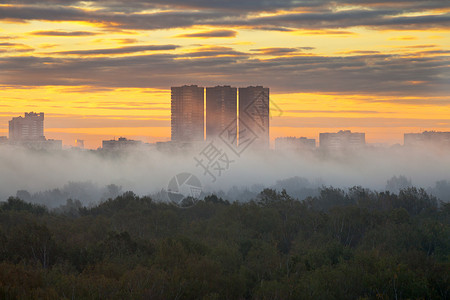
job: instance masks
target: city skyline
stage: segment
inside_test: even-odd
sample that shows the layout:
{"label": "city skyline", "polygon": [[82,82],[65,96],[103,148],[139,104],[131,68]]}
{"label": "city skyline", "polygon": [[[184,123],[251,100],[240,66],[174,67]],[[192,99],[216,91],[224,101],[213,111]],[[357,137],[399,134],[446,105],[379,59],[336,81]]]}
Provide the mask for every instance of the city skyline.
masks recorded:
{"label": "city skyline", "polygon": [[402,143],[404,132],[450,131],[450,65],[448,55],[450,48],[450,16],[446,1],[384,1],[358,2],[346,0],[332,1],[230,1],[133,1],[123,6],[114,1],[79,1],[45,0],[37,2],[5,0],[0,6],[0,136],[8,135],[8,120],[27,111],[46,111],[46,133],[49,138],[61,138],[66,145],[75,145],[75,140],[83,139],[87,148],[99,148],[102,140],[121,136],[152,142],[170,139],[170,86],[191,85],[207,86],[228,85],[237,87],[261,85],[271,87],[271,101],[284,111],[281,117],[274,113],[271,121],[271,140],[283,136],[303,136],[317,139],[320,132],[331,132],[343,129],[366,133],[368,143]]}
{"label": "city skyline", "polygon": [[[201,123],[198,124],[199,130],[203,135],[193,140],[191,139],[179,140],[180,142],[203,141],[208,141],[208,90],[210,90],[210,104],[215,97],[215,105],[210,107],[210,110],[217,109],[228,109],[228,114],[235,108],[224,100],[231,100],[230,95],[235,97],[232,101],[241,102],[237,95],[245,94],[247,90],[251,90],[249,100],[242,102],[247,104],[239,106],[239,120],[244,117],[243,121],[249,123],[254,123],[253,131],[258,133],[258,135],[269,139],[269,147],[275,148],[277,138],[285,139],[286,138],[320,140],[321,136],[325,134],[334,135],[343,132],[351,132],[351,126],[339,127],[334,127],[329,130],[325,130],[321,131],[322,128],[316,128],[317,134],[315,135],[307,134],[307,132],[300,132],[296,135],[289,134],[272,136],[270,132],[269,120],[273,118],[273,111],[279,115],[274,117],[282,118],[283,113],[282,109],[277,105],[269,109],[271,100],[269,96],[269,88],[264,88],[261,86],[252,86],[235,88],[228,85],[219,85],[212,87],[201,87],[192,84],[178,87],[171,87],[171,92],[170,103],[174,103],[174,89],[179,91],[178,96],[182,95],[181,91],[185,88],[190,89],[194,88],[199,90],[197,94],[201,97],[198,109],[203,112],[197,116]],[[169,137],[155,138],[149,141],[149,136],[120,134],[109,135],[101,132],[97,135],[98,144],[85,148],[92,149],[102,148],[105,142],[114,141],[118,138],[132,141],[137,138],[137,142],[151,143],[171,141],[177,141],[172,139],[173,130],[173,122],[171,117],[171,125],[168,130],[172,133]],[[430,134],[437,133],[435,136],[447,139],[450,131],[436,129],[426,130],[420,129],[417,131],[408,131],[400,132],[402,138],[394,143],[383,143],[387,145],[402,144],[406,145],[409,142],[405,139],[413,139],[420,140],[422,136],[426,139]],[[86,147],[84,139],[80,139],[83,135],[75,135],[75,140],[65,140],[59,135],[50,133],[50,137],[47,141],[56,141],[65,146],[71,146],[80,147],[80,140],[82,145],[81,149]],[[7,123],[11,124],[22,122],[29,117],[34,118],[32,123],[36,123],[34,119],[39,118],[41,123],[43,123],[44,112],[36,113],[32,111],[30,112],[24,112],[25,118],[21,116],[13,116]],[[220,133],[224,123],[219,125],[213,117],[209,125],[214,133],[212,133],[210,138],[216,136]],[[253,102],[258,103],[258,98],[262,95],[266,102],[257,104],[257,109],[250,113],[246,109],[248,104]],[[378,144],[378,142],[366,137],[367,132],[362,132],[364,143],[371,144]],[[11,139],[12,126],[8,125],[7,135],[0,135],[0,137]],[[230,115],[222,114],[228,122],[235,115]],[[268,109],[262,120],[260,110]],[[258,132],[265,121],[267,128]],[[44,128],[40,124],[38,131],[43,132]],[[190,90],[188,98],[192,98],[192,92]],[[259,115],[251,117],[252,113]],[[46,137],[42,135],[41,137],[44,141]],[[254,119],[256,116],[258,120]]]}
{"label": "city skyline", "polygon": [[[323,132],[319,133],[318,145],[315,138],[309,138],[302,136],[281,136],[273,139],[273,147],[267,143],[270,130],[268,119],[269,115],[260,109],[268,109],[268,104],[260,104],[268,94],[269,88],[264,88],[260,86],[243,88],[239,88],[242,92],[243,104],[249,104],[240,112],[243,116],[232,122],[218,133],[212,134],[208,137],[204,134],[207,130],[207,125],[202,121],[207,119],[207,110],[202,105],[206,102],[203,96],[207,89],[215,90],[212,96],[222,95],[224,90],[233,91],[238,89],[227,86],[217,86],[213,88],[206,88],[195,85],[186,86],[172,87],[173,94],[172,99],[175,114],[182,116],[186,111],[180,110],[180,102],[188,102],[188,108],[192,109],[191,102],[203,99],[203,103],[199,107],[201,112],[197,117],[198,121],[193,128],[198,127],[196,131],[192,132],[190,124],[193,120],[184,118],[173,122],[175,130],[185,127],[190,128],[175,134],[176,138],[168,142],[174,142],[175,148],[162,146],[165,141],[157,141],[153,143],[147,143],[141,140],[135,140],[122,136],[108,140],[102,139],[102,146],[96,149],[113,150],[125,150],[133,147],[153,144],[162,150],[174,149],[178,146],[192,146],[196,143],[209,143],[221,140],[236,150],[238,155],[249,147],[254,150],[267,150],[271,148],[277,150],[287,150],[300,152],[318,149],[329,151],[359,150],[370,143],[366,142],[366,132],[353,132],[349,130],[340,130],[336,132]],[[9,136],[0,136],[0,145],[8,144],[40,149],[64,149],[62,140],[46,138],[44,126],[44,113],[25,112],[24,117],[20,116],[13,117],[9,122]],[[439,146],[445,150],[450,144],[450,132],[440,131],[424,131],[419,133],[403,132],[403,146],[408,147]],[[77,139],[74,145],[65,145],[85,150],[84,140]],[[223,111],[215,113],[210,106],[210,115],[223,115]],[[262,125],[266,121],[267,128],[261,130]],[[216,102],[215,96],[210,98]],[[215,109],[222,109],[218,105]],[[247,126],[246,122],[252,126]]]}

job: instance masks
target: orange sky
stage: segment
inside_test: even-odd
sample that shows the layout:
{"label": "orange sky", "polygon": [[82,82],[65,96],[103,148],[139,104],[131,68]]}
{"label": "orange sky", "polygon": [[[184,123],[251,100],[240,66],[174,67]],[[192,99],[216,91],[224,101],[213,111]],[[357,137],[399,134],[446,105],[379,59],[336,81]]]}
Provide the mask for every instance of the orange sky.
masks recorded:
{"label": "orange sky", "polygon": [[228,84],[236,86],[263,85],[271,88],[271,99],[278,107],[272,106],[271,139],[281,136],[304,136],[318,139],[319,132],[337,131],[341,129],[364,132],[368,142],[393,144],[403,142],[403,133],[429,130],[450,131],[449,58],[450,49],[449,10],[440,1],[431,1],[427,7],[420,1],[391,2],[375,1],[369,6],[360,6],[350,1],[325,2],[320,6],[301,5],[293,1],[269,1],[260,7],[247,6],[251,1],[219,1],[213,5],[207,1],[156,1],[154,5],[139,0],[125,5],[121,2],[56,1],[33,4],[23,1],[7,1],[0,6],[0,135],[7,135],[9,119],[30,111],[45,112],[45,136],[63,140],[64,145],[74,145],[76,139],[84,139],[88,148],[99,148],[102,140],[122,136],[147,142],[164,141],[170,139],[170,86],[185,84],[205,86]]}

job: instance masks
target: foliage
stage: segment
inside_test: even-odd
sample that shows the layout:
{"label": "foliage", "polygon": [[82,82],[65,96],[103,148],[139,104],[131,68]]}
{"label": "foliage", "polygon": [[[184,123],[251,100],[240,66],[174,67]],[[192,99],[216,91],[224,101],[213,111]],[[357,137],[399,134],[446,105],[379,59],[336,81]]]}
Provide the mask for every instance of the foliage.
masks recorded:
{"label": "foliage", "polygon": [[291,197],[286,191],[264,190],[252,201],[244,203],[231,203],[211,194],[191,208],[181,208],[165,203],[154,202],[150,197],[139,197],[130,191],[91,208],[83,207],[79,201],[68,199],[66,204],[53,211],[12,197],[0,205],[0,299],[9,299],[450,299],[450,207],[448,203],[438,204],[437,199],[420,189],[408,187],[395,194],[388,192],[375,192],[359,187],[346,190],[323,187],[318,196],[300,201]]}

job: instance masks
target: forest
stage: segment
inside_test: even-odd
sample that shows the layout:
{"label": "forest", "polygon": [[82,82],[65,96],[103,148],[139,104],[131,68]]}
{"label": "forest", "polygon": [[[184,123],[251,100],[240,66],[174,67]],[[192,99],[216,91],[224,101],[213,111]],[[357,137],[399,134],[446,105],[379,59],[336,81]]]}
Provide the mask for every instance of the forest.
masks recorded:
{"label": "forest", "polygon": [[439,200],[421,188],[409,187],[401,190],[397,193],[372,191],[361,187],[345,189],[322,187],[318,196],[298,200],[292,197],[284,190],[265,189],[250,201],[231,203],[215,195],[208,195],[191,207],[181,207],[126,192],[117,197],[108,199],[95,206],[85,207],[80,201],[69,199],[63,206],[53,209],[12,197],[0,204],[0,299],[450,299],[450,204]]}

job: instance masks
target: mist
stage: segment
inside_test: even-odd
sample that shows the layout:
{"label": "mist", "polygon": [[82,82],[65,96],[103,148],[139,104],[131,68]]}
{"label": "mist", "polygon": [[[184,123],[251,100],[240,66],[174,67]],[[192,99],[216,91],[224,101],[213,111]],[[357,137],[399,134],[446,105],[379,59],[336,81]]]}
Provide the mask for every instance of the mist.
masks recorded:
{"label": "mist", "polygon": [[4,145],[0,149],[0,201],[4,201],[11,196],[17,196],[27,201],[41,203],[53,208],[63,205],[67,199],[77,199],[84,205],[94,205],[109,198],[113,198],[126,191],[132,191],[140,196],[149,195],[157,201],[168,201],[165,191],[172,176],[185,172],[194,174],[202,183],[202,195],[215,194],[229,201],[246,201],[252,199],[265,188],[284,189],[292,196],[301,200],[309,196],[317,196],[321,187],[331,186],[345,189],[356,185],[378,191],[390,190],[396,194],[400,189],[410,186],[422,187],[443,201],[450,201],[450,153],[437,148],[376,147],[368,146],[364,149],[334,153],[327,153],[320,150],[299,152],[281,151],[256,152],[246,151],[240,157],[227,150],[229,161],[228,168],[214,174],[215,180],[199,166],[194,158],[199,156],[202,149],[181,150],[169,152],[158,150],[154,147],[143,147],[129,148],[125,151],[99,151],[75,149],[56,151],[33,150],[25,148]]}

